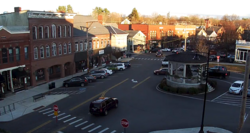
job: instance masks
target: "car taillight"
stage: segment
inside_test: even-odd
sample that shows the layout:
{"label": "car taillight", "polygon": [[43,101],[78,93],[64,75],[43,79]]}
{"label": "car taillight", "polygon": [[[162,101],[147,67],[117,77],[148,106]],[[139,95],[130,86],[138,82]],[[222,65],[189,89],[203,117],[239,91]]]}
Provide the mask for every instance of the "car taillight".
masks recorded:
{"label": "car taillight", "polygon": [[102,109],[100,109],[100,112],[102,112]]}
{"label": "car taillight", "polygon": [[86,78],[85,81],[86,82],[87,82]]}
{"label": "car taillight", "polygon": [[227,73],[224,75],[227,76]]}

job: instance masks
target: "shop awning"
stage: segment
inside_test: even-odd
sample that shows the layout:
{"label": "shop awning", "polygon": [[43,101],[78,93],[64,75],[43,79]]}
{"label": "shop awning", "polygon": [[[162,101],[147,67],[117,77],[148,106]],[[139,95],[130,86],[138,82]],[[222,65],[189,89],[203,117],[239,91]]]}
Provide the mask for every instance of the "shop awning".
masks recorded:
{"label": "shop awning", "polygon": [[5,81],[4,77],[0,74],[0,83],[3,83]]}
{"label": "shop awning", "polygon": [[13,70],[12,71],[13,78],[19,78],[27,76],[27,72],[24,70],[15,69]]}

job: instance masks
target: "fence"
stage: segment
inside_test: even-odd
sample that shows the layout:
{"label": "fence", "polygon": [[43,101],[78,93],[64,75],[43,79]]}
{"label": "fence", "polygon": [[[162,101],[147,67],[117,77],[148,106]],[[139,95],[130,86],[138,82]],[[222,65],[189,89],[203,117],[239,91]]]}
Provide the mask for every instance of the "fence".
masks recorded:
{"label": "fence", "polygon": [[15,103],[14,103],[0,107],[0,116],[8,113],[15,110]]}

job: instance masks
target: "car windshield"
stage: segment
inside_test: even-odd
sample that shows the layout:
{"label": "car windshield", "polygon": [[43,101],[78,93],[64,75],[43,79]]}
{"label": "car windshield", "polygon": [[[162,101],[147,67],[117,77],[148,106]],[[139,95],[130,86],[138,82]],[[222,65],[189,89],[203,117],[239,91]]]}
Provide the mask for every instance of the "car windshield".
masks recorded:
{"label": "car windshield", "polygon": [[93,103],[92,102],[91,107],[98,108],[100,108],[100,105],[102,104],[98,103]]}
{"label": "car windshield", "polygon": [[240,87],[242,85],[239,83],[234,83],[233,82],[232,87]]}

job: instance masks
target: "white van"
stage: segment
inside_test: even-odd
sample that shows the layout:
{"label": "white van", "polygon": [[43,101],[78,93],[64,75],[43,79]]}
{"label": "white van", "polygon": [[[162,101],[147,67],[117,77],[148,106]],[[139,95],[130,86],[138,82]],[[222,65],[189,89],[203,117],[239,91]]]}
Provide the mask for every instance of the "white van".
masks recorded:
{"label": "white van", "polygon": [[111,64],[116,66],[118,70],[123,71],[121,70],[125,70],[125,68],[126,68],[124,63],[113,63]]}

